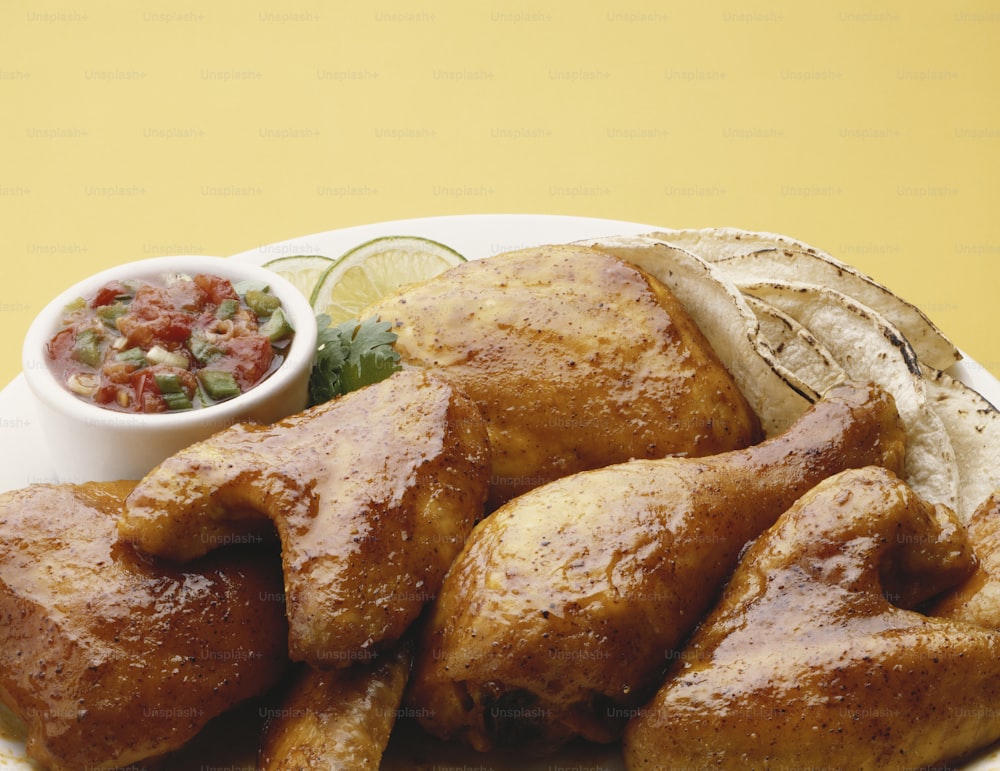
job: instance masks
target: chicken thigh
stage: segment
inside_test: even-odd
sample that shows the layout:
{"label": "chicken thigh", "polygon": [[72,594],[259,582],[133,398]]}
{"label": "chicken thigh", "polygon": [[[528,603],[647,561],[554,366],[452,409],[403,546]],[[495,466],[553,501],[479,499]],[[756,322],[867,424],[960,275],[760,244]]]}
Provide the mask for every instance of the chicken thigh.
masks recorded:
{"label": "chicken thigh", "polygon": [[237,424],[170,457],[141,480],[129,496],[119,528],[122,538],[145,552],[176,560],[192,559],[222,544],[245,541],[262,524],[273,522],[281,541],[291,658],[321,667],[339,667],[370,658],[374,649],[397,640],[435,594],[447,569],[483,511],[489,472],[489,449],[483,422],[475,405],[447,382],[421,371],[401,371],[382,381],[271,425]]}
{"label": "chicken thigh", "polygon": [[639,710],[625,733],[624,750],[628,769],[721,768],[742,769],[837,768],[866,770],[940,768],[1000,738],[1000,634],[970,624],[930,617],[909,609],[960,581],[976,567],[962,524],[946,506],[927,504],[887,470],[870,468],[843,472],[807,493],[746,553],[720,601],[675,662],[673,673],[651,703]]}
{"label": "chicken thigh", "polygon": [[278,556],[274,549],[223,550],[182,568],[141,557],[117,538],[116,524],[132,482],[75,485],[38,485],[0,495],[0,699],[27,724],[27,754],[43,768],[73,770],[125,767],[179,748],[216,715],[275,684],[286,667],[286,627]]}
{"label": "chicken thigh", "polygon": [[701,459],[675,458],[635,461],[573,475],[531,491],[500,508],[476,528],[448,574],[422,632],[407,702],[421,714],[424,729],[443,738],[460,737],[481,751],[505,744],[556,745],[575,734],[597,742],[617,739],[631,711],[649,698],[660,682],[672,655],[714,600],[745,544],[773,523],[796,498],[824,478],[847,467],[877,464],[898,470],[904,454],[904,436],[891,396],[875,387],[845,385],[834,388],[786,432],[751,448]]}
{"label": "chicken thigh", "polygon": [[505,253],[459,265],[434,278],[379,301],[364,313],[392,323],[403,364],[422,367],[446,377],[473,398],[485,417],[493,454],[489,509],[543,483],[574,472],[632,459],[675,455],[702,456],[744,447],[761,438],[758,419],[688,313],[660,281],[621,259],[580,245],[555,245]]}

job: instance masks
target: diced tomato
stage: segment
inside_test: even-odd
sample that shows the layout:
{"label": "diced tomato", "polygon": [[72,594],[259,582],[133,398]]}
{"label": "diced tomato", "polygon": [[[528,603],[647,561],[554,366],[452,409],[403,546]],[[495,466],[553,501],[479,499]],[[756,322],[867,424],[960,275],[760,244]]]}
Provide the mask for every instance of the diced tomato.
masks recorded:
{"label": "diced tomato", "polygon": [[121,282],[113,281],[101,288],[90,302],[90,306],[95,308],[105,306],[114,303],[117,297],[131,294],[131,291],[126,288]]}
{"label": "diced tomato", "polygon": [[101,404],[114,404],[117,400],[117,396],[120,386],[110,383],[105,383],[99,387],[93,398],[96,403]]}
{"label": "diced tomato", "polygon": [[208,301],[207,293],[195,282],[190,280],[180,280],[160,289],[161,294],[165,299],[164,306],[176,308],[186,312],[195,313],[200,312]]}
{"label": "diced tomato", "polygon": [[141,346],[148,349],[154,345],[172,342],[183,342],[189,337],[195,318],[191,313],[179,310],[173,301],[173,295],[163,288],[144,285],[137,292],[129,307],[128,312],[117,320],[116,324],[119,332],[126,337],[126,347]]}
{"label": "diced tomato", "polygon": [[135,405],[132,409],[139,412],[162,412],[166,410],[166,405],[156,385],[154,376],[149,369],[137,371],[133,376],[132,383]]}
{"label": "diced tomato", "polygon": [[239,300],[239,296],[236,292],[231,282],[227,279],[218,276],[202,274],[199,274],[194,277],[194,283],[198,285],[207,296],[208,302],[217,305],[227,299]]}
{"label": "diced tomato", "polygon": [[103,374],[107,381],[120,385],[131,383],[133,375],[137,368],[136,362],[110,360],[106,362],[102,368]]}
{"label": "diced tomato", "polygon": [[48,341],[47,350],[49,358],[64,365],[69,361],[77,333],[77,326],[75,325],[62,329],[52,338]]}
{"label": "diced tomato", "polygon": [[212,364],[212,368],[231,371],[242,391],[246,391],[265,375],[271,366],[274,356],[274,352],[269,340],[262,336],[246,336],[233,338],[227,342],[223,357]]}

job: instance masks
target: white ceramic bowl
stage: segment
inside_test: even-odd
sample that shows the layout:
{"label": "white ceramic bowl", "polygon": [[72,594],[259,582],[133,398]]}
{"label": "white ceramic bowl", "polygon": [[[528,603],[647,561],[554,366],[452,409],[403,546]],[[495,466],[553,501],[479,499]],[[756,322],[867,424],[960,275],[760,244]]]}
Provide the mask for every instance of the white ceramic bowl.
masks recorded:
{"label": "white ceramic bowl", "polygon": [[[236,422],[247,420],[272,422],[304,409],[308,398],[308,380],[315,352],[317,335],[315,317],[309,302],[292,284],[264,268],[218,257],[198,256],[159,257],[120,265],[92,276],[65,290],[42,310],[30,326],[24,342],[22,361],[26,381],[37,402],[37,412],[58,479],[68,482],[139,479],[169,455]],[[266,282],[282,303],[285,312],[296,332],[284,361],[267,379],[235,398],[210,406],[186,411],[149,414],[119,412],[82,400],[67,390],[50,369],[45,352],[46,345],[59,327],[65,306],[79,297],[90,297],[111,280],[151,278],[167,272],[214,274],[236,281],[251,280]]]}

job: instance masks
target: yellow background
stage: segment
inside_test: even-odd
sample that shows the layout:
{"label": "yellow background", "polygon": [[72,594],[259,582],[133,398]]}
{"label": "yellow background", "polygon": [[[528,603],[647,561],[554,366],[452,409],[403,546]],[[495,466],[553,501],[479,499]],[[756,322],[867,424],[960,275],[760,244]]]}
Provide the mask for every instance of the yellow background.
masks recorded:
{"label": "yellow background", "polygon": [[819,246],[867,271],[919,305],[971,355],[1000,376],[994,324],[1000,241],[996,226],[1000,172],[1000,5],[990,0],[864,3],[742,2],[445,2],[233,0],[199,3],[192,0],[4,1],[0,15],[0,386],[18,373],[21,341],[30,319],[56,292],[84,275],[119,262],[170,253],[232,254],[266,243],[351,225],[415,216],[492,212],[570,214],[625,219],[674,227],[726,225],[783,232]]}

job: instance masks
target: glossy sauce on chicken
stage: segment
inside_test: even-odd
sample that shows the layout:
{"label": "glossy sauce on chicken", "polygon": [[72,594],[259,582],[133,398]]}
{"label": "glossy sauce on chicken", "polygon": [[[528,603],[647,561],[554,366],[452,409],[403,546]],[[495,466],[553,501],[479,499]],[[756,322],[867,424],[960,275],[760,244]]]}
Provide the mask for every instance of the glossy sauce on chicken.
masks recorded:
{"label": "glossy sauce on chicken", "polygon": [[786,432],[753,447],[708,457],[637,460],[569,476],[536,489],[504,505],[477,526],[451,568],[422,629],[408,699],[426,729],[439,737],[462,739],[481,751],[504,745],[557,746],[575,735],[602,742],[615,741],[629,716],[651,696],[675,652],[713,602],[746,545],[814,484],[844,468],[874,464],[900,470],[906,441],[892,397],[875,387],[845,385],[833,389]]}
{"label": "glossy sauce on chicken", "polygon": [[670,455],[703,456],[746,446],[762,438],[758,419],[688,313],[661,282],[635,266],[610,255],[583,246],[553,245],[512,252],[466,263],[379,302],[363,313],[392,323],[403,364],[433,371],[453,382],[474,400],[485,417],[493,456],[489,508],[549,481],[579,471],[636,458],[656,458]]}
{"label": "glossy sauce on chicken", "polygon": [[976,560],[965,530],[948,507],[926,503],[888,470],[871,467],[844,472],[812,488],[748,549],[719,602],[677,658],[664,686],[630,723],[624,741],[626,766],[635,770],[692,767],[777,769],[826,767],[865,770],[943,768],[1000,738],[1000,636],[994,630],[916,612],[922,602],[959,583],[975,569]]}
{"label": "glossy sauce on chicken", "polygon": [[369,659],[373,651],[398,639],[435,594],[446,571],[484,509],[490,454],[482,419],[472,401],[444,379],[412,369],[270,425],[237,424],[168,458],[139,482],[127,500],[119,528],[122,537],[144,552],[177,560],[192,559],[228,542],[246,538],[261,528],[275,528],[281,541],[292,658],[323,668],[344,667]]}
{"label": "glossy sauce on chicken", "polygon": [[74,485],[38,485],[0,495],[0,697],[27,725],[27,755],[51,769],[110,768],[136,763],[182,746],[214,716],[273,686],[285,667],[287,630],[277,553],[267,547],[224,551],[182,567],[143,557],[117,539],[117,519],[133,482]]}

